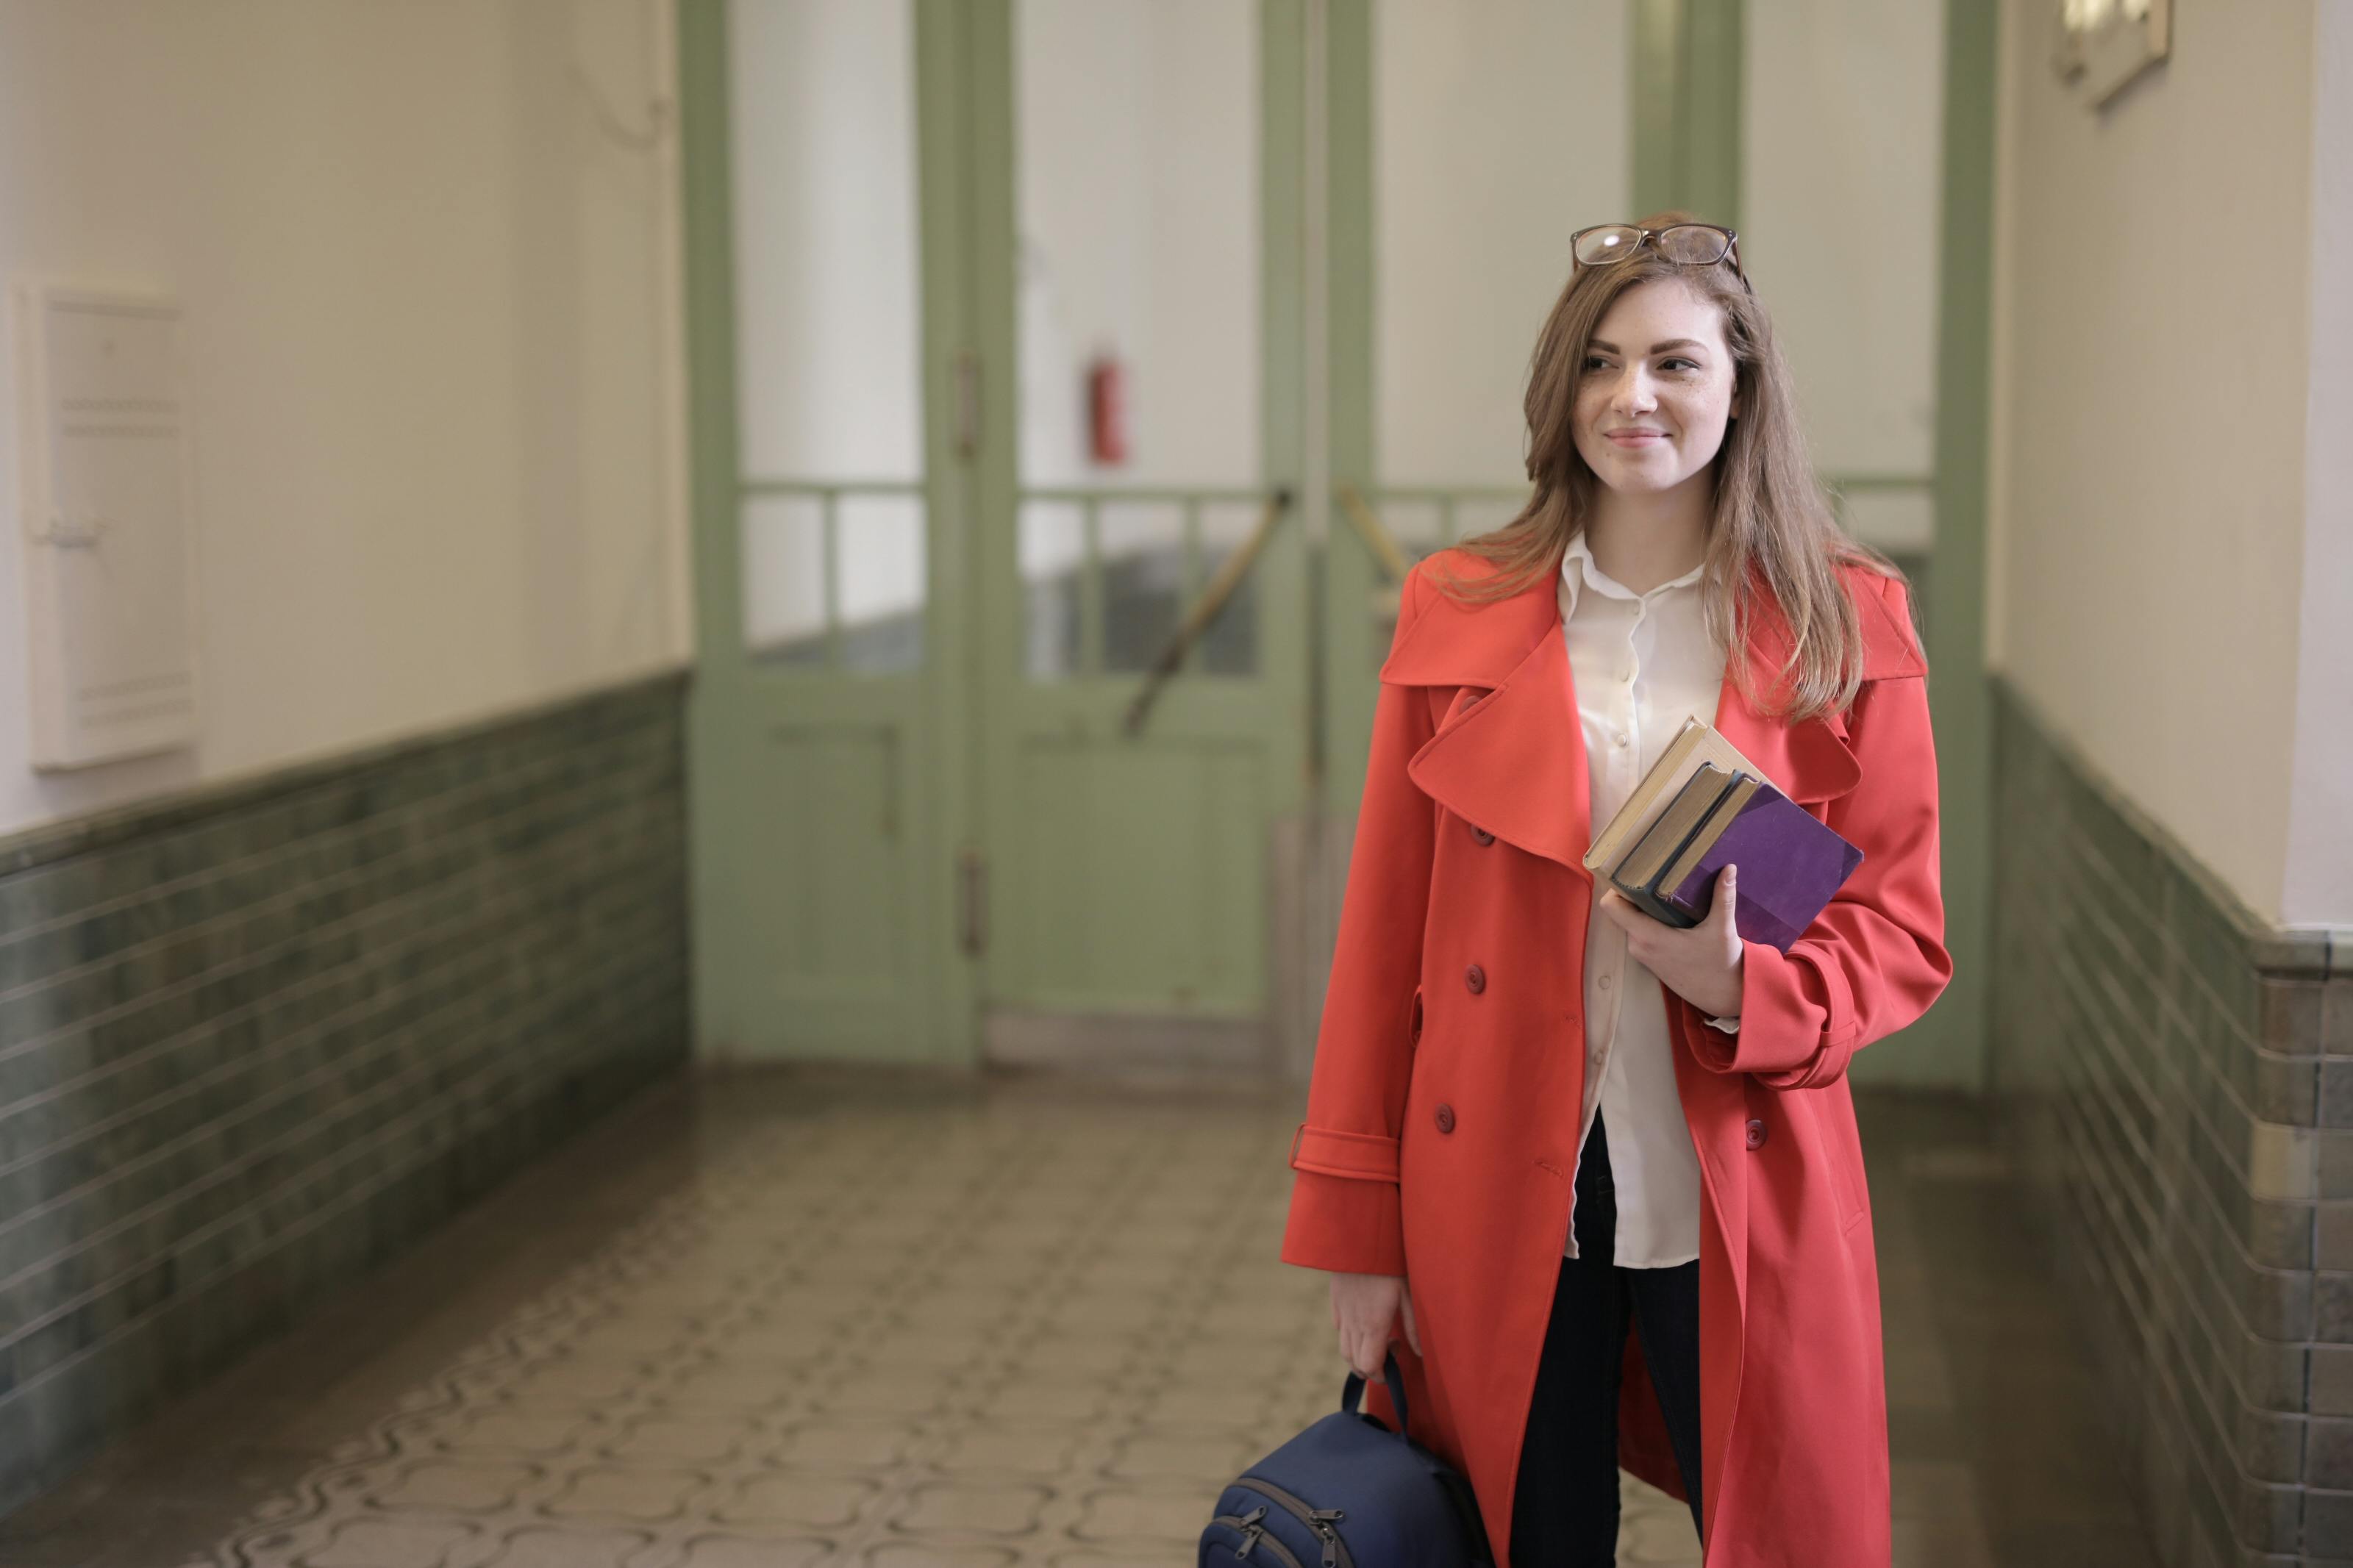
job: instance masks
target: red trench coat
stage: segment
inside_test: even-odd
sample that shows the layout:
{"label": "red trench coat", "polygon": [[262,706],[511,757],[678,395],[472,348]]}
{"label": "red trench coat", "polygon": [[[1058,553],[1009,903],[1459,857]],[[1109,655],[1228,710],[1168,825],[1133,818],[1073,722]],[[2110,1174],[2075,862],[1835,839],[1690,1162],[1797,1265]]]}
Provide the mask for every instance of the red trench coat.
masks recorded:
{"label": "red trench coat", "polygon": [[[1377,700],[1370,757],[1304,1121],[1293,1143],[1293,1187],[1282,1257],[1303,1268],[1407,1276],[1423,1353],[1399,1344],[1415,1430],[1472,1480],[1500,1568],[1506,1568],[1520,1447],[1568,1226],[1585,1071],[1582,966],[1589,910],[1589,780],[1553,580],[1481,608],[1447,599],[1418,567],[1409,577]],[[1764,717],[1738,696],[1728,660],[1715,726],[1788,795],[1863,849],[1866,859],[1789,952],[1746,943],[1739,1033],[1725,1035],[1674,993],[1666,992],[1677,1087],[1703,1172],[1700,1331],[1703,1530],[1710,1568],[1889,1568],[1892,1549],[1884,1384],[1873,1230],[1846,1067],[1854,1051],[1919,1018],[1950,978],[1940,896],[1936,773],[1922,657],[1900,584],[1852,566],[1842,570],[1865,626],[1865,684],[1844,714],[1789,724]],[[1620,1413],[1621,1466],[1678,1499],[1685,1496],[1639,1342],[1628,1336]],[[1758,692],[1771,693],[1788,629],[1768,606],[1748,653]],[[1434,559],[1466,578],[1493,568],[1452,550]]]}

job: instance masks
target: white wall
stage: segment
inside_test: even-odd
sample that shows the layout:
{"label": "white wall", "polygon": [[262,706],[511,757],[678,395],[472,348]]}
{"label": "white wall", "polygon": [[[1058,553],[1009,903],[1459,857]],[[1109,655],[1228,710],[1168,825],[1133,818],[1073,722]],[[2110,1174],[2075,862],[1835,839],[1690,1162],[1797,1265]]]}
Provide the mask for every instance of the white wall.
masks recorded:
{"label": "white wall", "polygon": [[[2083,108],[2050,69],[2050,8],[2040,0],[2009,0],[2004,12],[1998,191],[1989,657],[2042,715],[2263,916],[2309,921],[2352,915],[2345,884],[2286,895],[2307,541],[2307,421],[2313,399],[2315,3],[2177,7],[2172,55],[2097,113]],[[2343,688],[2341,616],[2312,648],[2314,678]],[[2340,496],[2312,514],[2316,527],[2343,528]],[[2346,711],[2306,718],[2336,736],[2341,746]],[[2339,361],[2329,383],[2341,401],[2347,372]]]}
{"label": "white wall", "polygon": [[2296,699],[2283,916],[2289,922],[2353,925],[2353,290],[2344,287],[2353,252],[2353,6],[2340,2],[2319,6],[2316,26],[2310,279],[2312,355],[2306,417],[2306,520]]}
{"label": "white wall", "polygon": [[[667,141],[631,145],[669,82],[669,21],[649,0],[0,0],[0,272],[165,290],[180,298],[195,470],[205,736],[196,749],[60,776],[29,770],[17,388],[0,383],[0,830],[439,727],[675,665],[688,657],[674,363],[675,236]],[[17,321],[6,321],[0,363],[13,363]]]}

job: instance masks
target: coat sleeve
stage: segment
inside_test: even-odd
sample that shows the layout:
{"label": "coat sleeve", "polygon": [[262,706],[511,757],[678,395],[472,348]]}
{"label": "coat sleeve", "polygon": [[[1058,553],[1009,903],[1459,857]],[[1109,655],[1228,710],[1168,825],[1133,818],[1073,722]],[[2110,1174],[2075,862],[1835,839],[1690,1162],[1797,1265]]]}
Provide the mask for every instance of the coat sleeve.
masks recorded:
{"label": "coat sleeve", "polygon": [[[1402,1276],[1405,1272],[1398,1188],[1398,1137],[1415,1048],[1411,1015],[1418,985],[1435,840],[1435,804],[1408,779],[1407,763],[1435,731],[1422,689],[1383,682],[1377,699],[1369,754],[1310,1081],[1306,1119],[1294,1134],[1291,1156],[1293,1184],[1281,1257],[1284,1262],[1324,1270]],[[1392,651],[1403,642],[1430,591],[1418,568],[1407,577]]]}
{"label": "coat sleeve", "polygon": [[[1924,673],[1869,680],[1859,689],[1848,723],[1848,741],[1862,772],[1857,787],[1829,803],[1827,824],[1864,851],[1865,859],[1786,955],[1769,944],[1745,941],[1739,1033],[1688,1030],[1703,1064],[1723,1072],[1751,1071],[1772,1089],[1815,1089],[1840,1078],[1855,1051],[1921,1017],[1949,981],[1953,966],[1944,942],[1936,761]],[[1888,579],[1884,587],[1903,626],[1911,624],[1901,584]]]}

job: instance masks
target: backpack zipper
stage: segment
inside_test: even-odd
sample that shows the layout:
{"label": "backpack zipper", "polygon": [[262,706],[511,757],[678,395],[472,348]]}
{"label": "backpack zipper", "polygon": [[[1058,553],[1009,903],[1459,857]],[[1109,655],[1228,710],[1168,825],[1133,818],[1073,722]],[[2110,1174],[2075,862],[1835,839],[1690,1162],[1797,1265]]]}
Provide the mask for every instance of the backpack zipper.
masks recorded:
{"label": "backpack zipper", "polygon": [[1246,1516],[1221,1515],[1213,1520],[1213,1523],[1235,1529],[1244,1537],[1235,1554],[1237,1561],[1248,1561],[1254,1548],[1263,1542],[1274,1558],[1286,1568],[1303,1568],[1295,1555],[1277,1538],[1270,1535],[1259,1522],[1269,1510],[1263,1503]]}
{"label": "backpack zipper", "polygon": [[1352,1557],[1335,1529],[1336,1521],[1345,1517],[1344,1510],[1316,1510],[1281,1487],[1254,1475],[1244,1475],[1235,1484],[1263,1494],[1308,1526],[1323,1542],[1322,1568],[1356,1568]]}

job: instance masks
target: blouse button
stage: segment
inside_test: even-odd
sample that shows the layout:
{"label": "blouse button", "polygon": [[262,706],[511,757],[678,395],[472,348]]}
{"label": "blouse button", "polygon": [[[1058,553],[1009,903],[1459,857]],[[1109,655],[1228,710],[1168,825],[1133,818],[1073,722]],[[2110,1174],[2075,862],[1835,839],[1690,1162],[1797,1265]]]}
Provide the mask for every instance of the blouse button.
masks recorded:
{"label": "blouse button", "polygon": [[1614,743],[1620,747],[1626,746],[1629,742],[1630,738],[1628,732],[1621,731],[1615,733],[1613,737]]}
{"label": "blouse button", "polygon": [[1465,984],[1470,992],[1475,994],[1482,993],[1485,986],[1486,978],[1481,965],[1475,963],[1468,967],[1465,975]]}
{"label": "blouse button", "polygon": [[1767,1140],[1767,1130],[1765,1122],[1760,1119],[1749,1119],[1746,1126],[1746,1140],[1747,1149],[1754,1150],[1761,1147]]}
{"label": "blouse button", "polygon": [[1435,1122],[1440,1133],[1451,1133],[1455,1125],[1455,1114],[1450,1104],[1440,1103],[1435,1110]]}
{"label": "blouse button", "polygon": [[1493,833],[1474,826],[1472,829],[1472,834],[1475,841],[1482,846],[1492,845],[1495,840],[1495,837]]}

